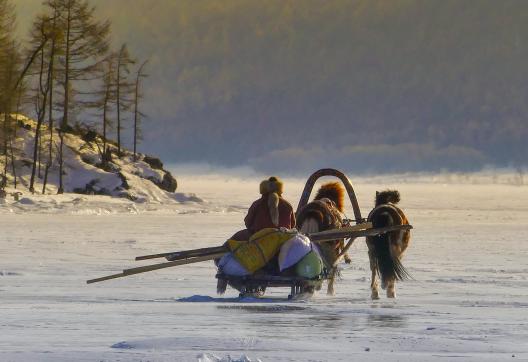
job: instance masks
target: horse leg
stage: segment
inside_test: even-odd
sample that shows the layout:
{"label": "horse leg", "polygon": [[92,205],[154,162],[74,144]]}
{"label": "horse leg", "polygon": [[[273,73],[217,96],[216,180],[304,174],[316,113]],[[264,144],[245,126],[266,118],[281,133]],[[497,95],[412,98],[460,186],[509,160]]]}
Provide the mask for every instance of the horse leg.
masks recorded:
{"label": "horse leg", "polygon": [[[390,244],[390,248],[391,256],[393,259],[397,259],[399,260],[403,252],[402,250],[403,246],[402,243],[403,237],[402,239],[402,235],[400,232],[400,236],[397,240],[397,241]],[[390,278],[387,282],[386,288],[387,288],[386,292],[387,296],[387,298],[396,298],[395,289],[396,278]]]}
{"label": "horse leg", "polygon": [[387,298],[394,298],[396,297],[395,292],[395,280],[393,279],[389,281],[387,287]]}
{"label": "horse leg", "polygon": [[[337,251],[336,255],[340,255],[343,251],[345,248],[345,244],[344,239],[342,239],[338,241],[336,249],[337,249]],[[351,257],[349,256],[348,251],[343,254],[343,257],[346,264],[350,264],[352,261]]]}
{"label": "horse leg", "polygon": [[331,272],[330,277],[328,281],[327,291],[327,295],[333,296],[335,293],[334,287],[335,279],[337,272],[337,268],[335,267],[334,266]]}
{"label": "horse leg", "polygon": [[369,249],[369,254],[368,252],[369,257],[371,273],[371,299],[376,300],[374,299],[379,299],[378,287],[377,274],[377,266],[375,257],[373,251],[372,252],[369,247]]}

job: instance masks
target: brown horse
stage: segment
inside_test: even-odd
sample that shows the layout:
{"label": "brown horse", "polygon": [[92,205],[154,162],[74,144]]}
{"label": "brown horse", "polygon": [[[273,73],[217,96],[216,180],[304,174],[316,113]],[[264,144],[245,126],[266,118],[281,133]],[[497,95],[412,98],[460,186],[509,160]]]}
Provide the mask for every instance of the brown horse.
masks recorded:
{"label": "brown horse", "polygon": [[[410,230],[396,231],[374,236],[370,236],[366,238],[372,275],[371,286],[371,299],[379,299],[377,276],[380,276],[382,289],[386,289],[388,298],[395,298],[395,284],[396,280],[402,280],[412,278],[401,263],[401,259],[409,244],[410,238]],[[400,195],[398,191],[390,190],[376,193],[375,207],[370,213],[367,220],[373,223],[373,228],[378,228],[399,225],[409,225],[408,220],[401,209],[395,205],[400,201]]]}
{"label": "brown horse", "polygon": [[[313,201],[309,203],[300,210],[297,216],[297,227],[299,231],[305,234],[339,228],[343,226],[344,197],[345,191],[342,185],[337,182],[330,182],[321,186],[316,195]],[[323,243],[319,245],[325,265],[331,274],[328,285],[328,294],[334,294],[333,286],[336,274],[335,264],[338,260],[344,247],[344,239],[337,240]],[[345,252],[344,257],[346,263],[350,263],[350,257]]]}

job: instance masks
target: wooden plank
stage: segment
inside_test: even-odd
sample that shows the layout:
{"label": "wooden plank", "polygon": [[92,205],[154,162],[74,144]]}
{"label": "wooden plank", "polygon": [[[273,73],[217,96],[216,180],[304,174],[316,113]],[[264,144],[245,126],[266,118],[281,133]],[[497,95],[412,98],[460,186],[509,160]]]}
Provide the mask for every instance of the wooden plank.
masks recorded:
{"label": "wooden plank", "polygon": [[[136,261],[152,259],[165,257],[166,258],[170,258],[170,261],[180,260],[192,257],[206,256],[207,255],[224,251],[226,252],[230,250],[225,246],[219,246],[217,247],[211,247],[179,251],[170,252],[155,254],[139,256],[135,258]],[[356,225],[345,227],[339,229],[340,232],[344,232],[362,230],[372,228],[372,224],[369,222]],[[336,229],[319,232],[311,235],[321,235],[332,234],[336,232]]]}
{"label": "wooden plank", "polygon": [[170,267],[188,264],[201,262],[215,259],[221,257],[227,253],[225,252],[221,252],[213,254],[199,257],[195,257],[186,259],[167,262],[151,265],[144,266],[127,269],[123,270],[123,274],[126,276],[157,270]]}
{"label": "wooden plank", "polygon": [[161,269],[175,266],[188,264],[201,262],[215,259],[223,256],[226,253],[224,252],[204,256],[191,258],[169,262],[145,266],[138,267],[129,269],[126,269],[121,273],[111,275],[93,279],[87,281],[87,284],[90,284],[104,281],[128,276]]}
{"label": "wooden plank", "polygon": [[108,280],[122,277],[126,276],[126,275],[122,273],[117,273],[119,274],[115,274],[103,277],[92,279],[87,281],[86,283],[88,284],[100,282]]}
{"label": "wooden plank", "polygon": [[155,254],[139,256],[135,258],[136,261],[152,259],[157,258],[168,257],[175,258],[172,260],[178,260],[193,257],[203,256],[224,251],[228,251],[228,248],[224,246],[220,246],[218,247],[211,247],[195,249],[180,251],[170,252]]}
{"label": "wooden plank", "polygon": [[335,233],[336,231],[343,232],[350,232],[362,230],[371,229],[372,227],[372,223],[370,222],[365,222],[367,223],[363,223],[355,225],[340,228],[336,229],[332,229],[314,233],[308,235],[313,236],[322,236]]}
{"label": "wooden plank", "polygon": [[408,230],[412,229],[412,225],[396,225],[398,226],[393,226],[381,228],[371,229],[352,231],[345,231],[341,232],[340,229],[333,229],[334,233],[326,233],[323,235],[317,235],[320,233],[314,233],[308,235],[311,241],[317,242],[321,242],[330,241],[338,239],[353,238],[368,236],[372,236],[381,234],[393,231]]}

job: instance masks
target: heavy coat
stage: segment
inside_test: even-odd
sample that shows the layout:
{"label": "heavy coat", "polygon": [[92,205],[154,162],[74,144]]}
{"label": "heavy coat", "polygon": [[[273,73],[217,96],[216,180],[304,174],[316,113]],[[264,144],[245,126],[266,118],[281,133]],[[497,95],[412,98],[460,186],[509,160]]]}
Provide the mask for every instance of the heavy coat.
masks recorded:
{"label": "heavy coat", "polygon": [[278,223],[277,225],[273,223],[268,200],[274,194],[264,194],[262,197],[254,202],[249,209],[244,221],[247,228],[250,232],[252,234],[264,228],[277,228],[283,227],[291,229],[296,225],[295,215],[291,204],[281,197],[278,198],[278,203],[277,207],[278,213]]}

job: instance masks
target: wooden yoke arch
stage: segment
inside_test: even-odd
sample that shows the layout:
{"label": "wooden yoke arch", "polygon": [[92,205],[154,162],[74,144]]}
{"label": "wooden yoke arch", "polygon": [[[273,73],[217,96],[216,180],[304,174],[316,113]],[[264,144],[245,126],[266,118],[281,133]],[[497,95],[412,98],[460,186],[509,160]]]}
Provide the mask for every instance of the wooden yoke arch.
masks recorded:
{"label": "wooden yoke arch", "polygon": [[297,208],[296,213],[297,217],[302,208],[307,205],[309,199],[314,186],[316,181],[320,178],[326,176],[333,176],[338,178],[344,185],[352,205],[353,210],[356,223],[357,225],[363,221],[360,210],[354,190],[351,182],[345,174],[338,170],[330,168],[324,168],[326,169],[321,169],[313,173],[309,178],[306,183]]}

